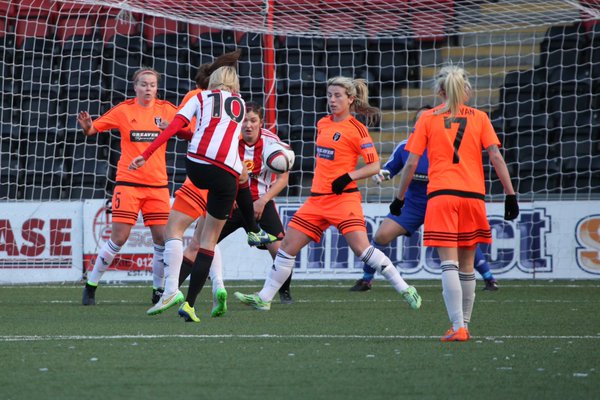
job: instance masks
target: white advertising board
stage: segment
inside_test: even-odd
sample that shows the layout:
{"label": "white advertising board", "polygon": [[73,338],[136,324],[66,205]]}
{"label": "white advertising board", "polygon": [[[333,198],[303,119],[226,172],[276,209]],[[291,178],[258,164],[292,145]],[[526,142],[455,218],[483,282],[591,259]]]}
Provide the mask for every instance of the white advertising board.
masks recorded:
{"label": "white advertising board", "polygon": [[3,203],[0,207],[0,284],[66,281],[75,281],[81,278],[82,272],[82,204],[78,202],[32,203]]}

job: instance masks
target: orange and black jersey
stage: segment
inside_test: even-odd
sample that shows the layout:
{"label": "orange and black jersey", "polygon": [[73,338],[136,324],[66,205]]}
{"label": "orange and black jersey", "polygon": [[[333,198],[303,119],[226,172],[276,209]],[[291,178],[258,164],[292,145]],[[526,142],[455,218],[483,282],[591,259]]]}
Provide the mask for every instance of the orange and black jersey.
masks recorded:
{"label": "orange and black jersey", "polygon": [[418,120],[413,133],[409,138],[405,149],[421,156],[427,147],[429,159],[429,175],[428,194],[442,190],[474,193],[482,197],[485,193],[485,185],[482,161],[482,151],[492,145],[499,145],[500,143],[488,117],[485,113],[474,108],[462,105],[458,114],[452,119],[449,112],[437,115],[433,113],[442,106],[424,112]]}
{"label": "orange and black jersey", "polygon": [[140,186],[150,186],[161,187],[167,185],[166,163],[165,159],[166,143],[155,156],[146,162],[145,167],[132,172],[128,168],[134,158],[143,153],[160,133],[159,123],[163,120],[171,122],[176,114],[176,107],[170,102],[163,100],[156,100],[152,106],[148,107],[141,106],[136,99],[128,99],[115,106],[103,115],[93,121],[94,128],[99,132],[115,129],[119,130],[121,138],[121,156],[118,163],[116,182],[125,182]]}
{"label": "orange and black jersey", "polygon": [[[368,164],[379,161],[378,155],[371,137],[366,126],[352,116],[340,122],[333,121],[332,115],[322,118],[317,125],[316,152],[316,162],[311,192],[317,194],[325,194],[332,193],[332,182],[341,175],[355,170],[358,163],[359,156],[363,157],[364,161]],[[345,190],[357,189],[357,183],[351,182]]]}

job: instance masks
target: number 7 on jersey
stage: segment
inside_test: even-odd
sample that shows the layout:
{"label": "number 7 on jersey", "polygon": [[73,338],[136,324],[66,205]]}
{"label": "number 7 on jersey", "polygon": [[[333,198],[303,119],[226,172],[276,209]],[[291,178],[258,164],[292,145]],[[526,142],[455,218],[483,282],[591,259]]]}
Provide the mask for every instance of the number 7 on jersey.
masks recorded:
{"label": "number 7 on jersey", "polygon": [[459,163],[460,159],[458,153],[467,124],[467,118],[463,117],[457,117],[455,118],[444,118],[444,123],[445,129],[451,129],[452,123],[457,123],[459,124],[455,139],[453,145],[453,151],[454,149],[453,158],[453,163],[455,164]]}

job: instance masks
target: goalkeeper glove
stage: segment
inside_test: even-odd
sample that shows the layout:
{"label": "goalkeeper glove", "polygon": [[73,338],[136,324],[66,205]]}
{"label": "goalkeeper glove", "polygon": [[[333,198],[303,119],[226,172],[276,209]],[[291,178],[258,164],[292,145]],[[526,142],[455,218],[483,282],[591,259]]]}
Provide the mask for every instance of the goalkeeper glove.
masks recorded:
{"label": "goalkeeper glove", "polygon": [[381,169],[378,174],[372,176],[372,180],[377,184],[379,185],[381,182],[389,180],[391,175],[390,171],[385,169]]}
{"label": "goalkeeper glove", "polygon": [[514,220],[519,214],[519,206],[517,200],[516,195],[506,195],[505,202],[505,210],[504,219],[507,220]]}
{"label": "goalkeeper glove", "polygon": [[404,204],[404,200],[401,200],[397,198],[395,198],[389,207],[391,215],[400,216],[401,214],[401,210]]}
{"label": "goalkeeper glove", "polygon": [[332,183],[332,189],[333,193],[338,194],[342,194],[342,193],[344,189],[352,180],[348,173],[345,174],[335,179]]}

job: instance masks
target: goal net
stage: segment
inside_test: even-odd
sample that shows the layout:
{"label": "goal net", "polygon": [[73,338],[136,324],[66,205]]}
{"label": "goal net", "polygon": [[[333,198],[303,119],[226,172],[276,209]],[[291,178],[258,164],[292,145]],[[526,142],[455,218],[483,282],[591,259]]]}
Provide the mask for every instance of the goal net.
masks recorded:
{"label": "goal net", "polygon": [[[227,51],[241,47],[243,54],[239,67],[244,98],[267,105],[267,125],[292,145],[298,157],[283,201],[297,202],[309,192],[314,160],[315,121],[327,113],[325,83],[330,76],[343,75],[368,79],[372,102],[382,108],[382,121],[370,131],[384,161],[412,127],[415,109],[438,104],[431,87],[435,72],[447,61],[465,65],[474,88],[471,104],[489,113],[502,140],[506,158],[520,195],[535,198],[590,198],[600,193],[598,148],[599,124],[597,85],[600,74],[600,29],[592,22],[599,17],[597,1],[515,0],[496,1],[378,0],[364,1],[268,0],[178,1],[164,0],[98,1],[2,0],[0,21],[1,143],[0,200],[76,200],[108,197],[112,190],[119,151],[118,131],[85,139],[75,119],[79,110],[88,110],[94,118],[127,97],[132,97],[131,75],[140,66],[152,66],[162,74],[160,96],[176,104],[193,85],[192,79],[198,66]],[[169,175],[175,189],[186,174],[180,156],[186,145],[173,139],[169,145]],[[379,186],[363,180],[360,187],[367,202],[386,202],[393,196],[393,181]],[[488,193],[494,195],[503,192],[495,175],[486,165]]]}
{"label": "goal net", "polygon": [[[326,80],[338,75],[367,79],[371,102],[382,109],[381,122],[369,129],[384,163],[413,127],[416,109],[440,104],[432,91],[433,77],[442,66],[450,62],[466,67],[474,90],[469,104],[489,113],[500,140],[520,200],[600,199],[600,27],[599,1],[543,0],[217,0],[192,1],[156,0],[101,1],[85,0],[0,0],[0,138],[0,201],[78,201],[88,199],[110,199],[115,181],[116,165],[120,155],[118,131],[85,138],[76,120],[79,111],[88,110],[94,119],[124,99],[134,97],[131,76],[141,66],[151,66],[162,74],[159,96],[177,105],[191,87],[198,66],[236,48],[243,50],[239,66],[243,98],[266,105],[266,126],[292,145],[297,156],[287,189],[278,197],[278,204],[299,203],[309,194],[315,158],[316,121],[327,113]],[[184,157],[186,142],[173,139],[168,144],[168,173],[173,193],[185,179]],[[378,185],[366,179],[359,186],[366,203],[387,203],[393,198],[397,179]],[[488,161],[484,162],[488,200],[502,200],[502,187]]]}

